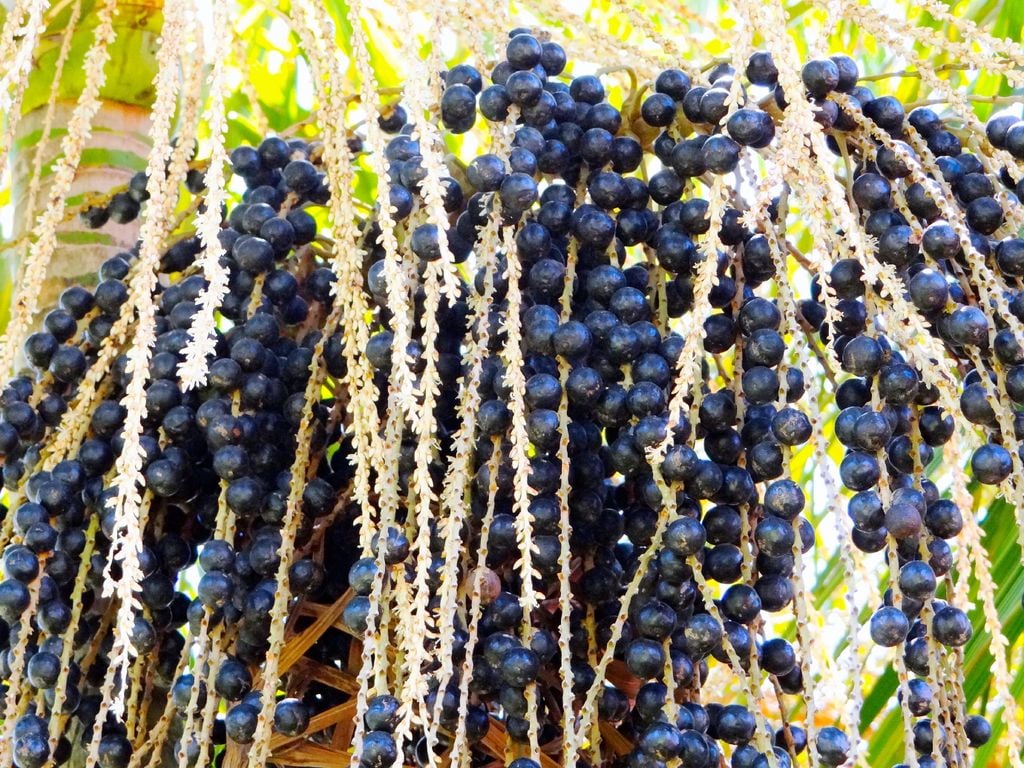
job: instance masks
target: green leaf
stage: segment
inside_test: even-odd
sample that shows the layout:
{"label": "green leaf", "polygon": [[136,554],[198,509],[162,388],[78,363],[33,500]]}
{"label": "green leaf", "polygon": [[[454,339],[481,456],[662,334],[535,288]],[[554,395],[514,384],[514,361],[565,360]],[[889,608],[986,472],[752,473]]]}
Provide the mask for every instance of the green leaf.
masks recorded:
{"label": "green leaf", "polygon": [[992,34],[1020,42],[1022,30],[1024,30],[1024,2],[1000,2],[1000,9],[992,29]]}
{"label": "green leaf", "polygon": [[[150,0],[132,3],[131,12],[122,11],[114,17],[115,38],[109,49],[110,59],[105,68],[106,80],[100,92],[101,99],[132,105],[149,107],[155,96],[155,82],[158,66],[156,61],[157,39],[163,22],[162,3]],[[56,60],[60,50],[62,34],[70,17],[71,7],[69,3],[51,22],[37,49],[22,105],[23,115],[45,106],[49,100]],[[58,100],[74,102],[83,89],[85,81],[83,65],[86,53],[93,43],[97,19],[95,0],[87,0],[83,3],[81,19],[72,36],[71,48],[58,88]]]}

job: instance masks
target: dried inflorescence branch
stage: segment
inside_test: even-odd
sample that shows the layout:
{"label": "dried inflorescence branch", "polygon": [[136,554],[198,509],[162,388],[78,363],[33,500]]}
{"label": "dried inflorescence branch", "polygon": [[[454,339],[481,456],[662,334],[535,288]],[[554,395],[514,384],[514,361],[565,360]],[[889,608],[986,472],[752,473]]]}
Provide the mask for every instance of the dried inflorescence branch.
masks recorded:
{"label": "dried inflorescence branch", "polygon": [[[794,540],[792,550],[794,562],[792,581],[794,592],[793,603],[797,638],[801,653],[801,668],[804,684],[801,695],[805,709],[804,719],[810,766],[817,768],[819,761],[816,739],[817,723],[815,674],[811,666],[815,641],[814,630],[818,628],[812,625],[810,617],[812,607],[808,601],[806,584],[804,579],[803,544],[800,528],[800,519],[793,520]],[[789,285],[787,264],[779,246],[775,223],[767,217],[767,207],[758,205],[755,209],[761,216],[760,225],[767,237],[776,271],[780,278],[776,282],[781,304],[782,325],[779,330],[784,334],[800,334],[796,318],[797,311]],[[821,427],[821,414],[812,388],[807,397],[812,429],[812,445],[817,459],[827,475],[829,469],[820,439],[816,439]],[[793,355],[796,371],[810,372],[806,357],[801,354],[805,346],[802,334],[793,345]],[[787,405],[789,367],[783,364],[779,367],[782,374],[776,408],[781,409]],[[788,447],[783,450],[783,479],[791,480],[790,466],[792,450]],[[833,477],[826,477],[826,487],[829,491],[831,503],[839,500]],[[787,213],[784,199],[780,201],[779,220],[784,221]],[[847,599],[852,601],[852,594],[847,593]]]}
{"label": "dried inflorescence branch", "polygon": [[[566,388],[571,367],[567,359],[559,359],[559,379],[562,389],[558,410],[560,436],[558,450],[560,473],[557,497],[559,508],[559,563],[558,586],[559,630],[558,636],[559,654],[559,669],[561,681],[561,703],[563,711],[562,725],[565,736],[563,746],[564,764],[570,764],[571,754],[576,750],[573,706],[574,702],[571,638],[571,580],[572,558],[570,543],[572,528],[570,518],[570,479],[568,398]],[[567,272],[562,294],[560,316],[563,323],[571,317],[571,300],[576,281],[578,250],[575,244],[570,244],[567,253]]]}
{"label": "dried inflorescence branch", "polygon": [[[896,670],[901,703],[900,711],[903,728],[904,752],[904,759],[911,768],[918,768],[918,756],[914,746],[913,716],[909,707],[909,675],[903,654],[896,652],[894,664]],[[896,538],[892,535],[887,535],[885,552],[888,565],[888,581],[892,596],[892,605],[897,608],[901,607],[903,599],[898,577],[900,567]],[[890,508],[892,501],[892,491],[887,469],[883,469],[878,484],[879,494],[884,508]],[[877,389],[873,391],[873,405],[878,403]]]}
{"label": "dried inflorescence branch", "polygon": [[520,315],[524,309],[519,284],[522,277],[522,268],[512,228],[505,228],[501,234],[505,247],[508,302],[504,330],[507,337],[504,360],[510,395],[512,461],[514,470],[513,491],[514,503],[517,514],[517,541],[519,548],[518,568],[522,582],[521,602],[525,621],[537,604],[537,598],[533,585],[535,574],[532,564],[534,549],[528,511],[530,493],[528,484],[529,466],[529,439],[527,435],[522,327]]}
{"label": "dried inflorescence branch", "polygon": [[[926,322],[917,309],[905,298],[903,287],[898,279],[893,265],[881,263],[874,254],[874,248],[866,248],[869,237],[848,206],[844,204],[836,180],[827,175],[822,167],[823,188],[828,200],[840,213],[839,222],[855,244],[854,253],[863,266],[865,283],[869,285],[880,283],[884,300],[879,308],[887,317],[886,327],[890,336],[906,350],[907,357],[916,364],[926,382],[938,388],[942,405],[949,411],[955,410],[954,384],[950,373],[936,365],[945,356],[940,344],[928,331]],[[879,129],[861,111],[858,105],[840,93],[835,99],[865,131],[879,133]],[[814,134],[820,151],[825,151],[824,142],[818,130]]]}
{"label": "dried inflorescence branch", "polygon": [[[225,169],[228,159],[224,144],[227,127],[226,100],[227,94],[227,62],[230,51],[229,37],[217,34],[210,52],[211,70],[209,78],[208,98],[209,103],[204,117],[210,132],[210,161],[204,176],[207,189],[205,208],[198,218],[196,228],[204,247],[200,260],[207,286],[198,301],[199,309],[189,330],[190,341],[185,350],[185,360],[178,371],[185,389],[197,388],[207,380],[209,358],[215,353],[216,337],[215,314],[228,292],[229,268],[220,262],[225,249],[219,238],[222,210],[227,198]],[[220,6],[214,5],[214,24],[219,30],[229,24],[226,10]]]}
{"label": "dried inflorescence branch", "polygon": [[382,441],[385,447],[384,462],[377,475],[382,491],[379,498],[380,515],[376,525],[377,539],[376,552],[371,549],[372,538],[362,550],[363,556],[373,556],[375,570],[370,595],[370,603],[360,657],[362,673],[356,698],[351,766],[357,767],[365,728],[364,718],[369,692],[383,693],[386,689],[389,667],[388,650],[389,606],[387,592],[389,581],[389,571],[385,558],[386,547],[382,541],[393,525],[399,504],[397,483],[398,464],[401,442],[402,410],[396,400],[394,388],[388,396],[388,416],[383,432]]}
{"label": "dried inflorescence branch", "polygon": [[[262,675],[261,693],[262,705],[248,763],[252,768],[264,765],[269,757],[271,732],[270,725],[274,703],[274,694],[278,685],[278,666],[283,645],[287,608],[292,594],[288,584],[288,569],[294,552],[296,532],[300,515],[303,491],[309,478],[312,433],[316,420],[313,408],[306,408],[296,434],[296,455],[291,467],[286,512],[281,531],[281,544],[278,551],[280,559],[275,580],[277,585],[271,616],[271,627],[268,652]],[[314,349],[309,379],[305,393],[305,402],[312,402],[324,380],[324,350],[328,336],[324,334]],[[341,317],[341,303],[337,301],[325,323],[325,330],[334,331]]]}
{"label": "dried inflorescence branch", "polygon": [[696,37],[692,35],[686,27],[678,26],[673,31],[673,36],[665,36],[646,14],[635,8],[628,0],[624,0],[613,5],[617,12],[625,16],[631,25],[648,39],[653,41],[661,51],[664,61],[673,65],[680,61],[683,65],[692,79],[696,79],[698,72],[694,64],[689,63],[687,57],[684,52],[685,48],[694,49],[699,47],[699,42]]}
{"label": "dried inflorescence branch", "polygon": [[[873,35],[877,35],[881,32],[887,40],[901,39],[907,43],[914,41],[927,46],[939,44],[961,65],[969,65],[980,71],[996,72],[1005,77],[1009,85],[1018,86],[1024,81],[1024,53],[1020,45],[1008,40],[995,37],[978,29],[977,25],[971,20],[955,16],[945,7],[931,0],[926,0],[920,6],[937,19],[966,28],[961,41],[946,37],[939,41],[932,28],[919,26],[868,5],[849,3],[844,9],[846,16],[850,21],[861,25]],[[923,74],[932,68],[928,62],[922,62],[918,68]]]}
{"label": "dried inflorescence branch", "polygon": [[[82,6],[81,0],[74,0],[66,26],[61,36],[61,45],[54,66],[52,83],[41,130],[40,139],[34,150],[29,188],[26,197],[25,211],[31,212],[37,210],[39,190],[42,178],[42,168],[49,151],[57,105],[57,97],[74,36],[81,18]],[[28,242],[21,256],[20,263],[25,263],[28,251]],[[10,120],[8,126],[10,132],[17,121]],[[6,140],[1,146],[12,146]]]}
{"label": "dried inflorescence branch", "polygon": [[834,289],[826,278],[826,267],[839,250],[844,238],[828,225],[837,212],[827,209],[821,187],[823,175],[815,168],[807,149],[811,137],[819,132],[812,106],[805,96],[793,44],[780,24],[784,16],[781,6],[774,3],[761,4],[746,3],[741,7],[748,13],[749,25],[761,32],[764,37],[764,47],[778,63],[779,82],[785,92],[793,95],[782,117],[777,144],[769,153],[769,161],[780,168],[785,189],[799,200],[804,212],[803,220],[812,233],[815,245],[810,254],[815,260],[825,312],[825,322],[833,326],[838,316],[836,307],[837,299]]}
{"label": "dried inflorescence branch", "polygon": [[[6,62],[12,59],[17,43],[17,39],[27,13],[31,12],[30,0],[15,0],[6,12],[2,30],[0,30],[0,54]],[[7,73],[3,82],[9,87],[11,73]],[[41,11],[45,4],[40,4]]]}
{"label": "dried inflorescence branch", "polygon": [[[396,228],[389,192],[390,185],[384,157],[385,139],[378,120],[380,115],[376,99],[377,81],[369,62],[369,43],[362,27],[363,15],[360,0],[349,3],[349,22],[352,27],[352,43],[353,55],[360,80],[361,103],[367,127],[367,144],[369,148],[369,161],[377,179],[379,242],[385,253],[385,274],[389,299],[394,307],[410,306],[405,274],[401,268]],[[353,408],[352,428],[354,433],[355,465],[354,499],[362,506],[363,516],[360,526],[361,547],[366,550],[372,537],[370,476],[374,460],[384,458],[375,441],[377,421],[369,381],[364,387],[360,378],[370,375],[360,353],[365,347],[365,337],[357,329],[346,344],[347,361],[355,373],[353,380],[357,402]],[[408,311],[397,310],[392,324],[394,336],[392,377],[398,382],[398,396],[404,410],[412,407],[414,388],[406,350],[411,339],[410,318]],[[366,309],[357,297],[352,297],[345,328],[354,323],[359,329],[358,314]]]}
{"label": "dried inflorescence branch", "polygon": [[439,52],[436,45],[432,47],[429,66],[414,49],[415,36],[410,36],[408,50],[413,87],[407,90],[414,128],[414,138],[418,139],[423,172],[422,188],[425,207],[422,226],[432,226],[440,257],[426,265],[423,284],[425,295],[421,325],[425,368],[419,379],[418,391],[410,403],[407,417],[416,440],[409,498],[410,515],[408,525],[411,533],[416,561],[414,581],[411,587],[411,609],[402,613],[400,637],[404,650],[403,674],[407,677],[401,687],[402,713],[396,735],[397,746],[400,751],[417,715],[424,720],[426,684],[423,674],[427,647],[436,635],[433,618],[428,613],[429,592],[428,581],[431,513],[436,497],[429,469],[433,456],[436,433],[435,409],[440,390],[437,341],[439,333],[438,313],[443,299],[450,304],[456,300],[458,281],[454,258],[447,240],[447,220],[441,183],[443,172],[441,135],[432,120],[436,114],[440,88],[436,75]]}
{"label": "dried inflorescence branch", "polygon": [[[0,33],[0,60],[9,63],[0,79],[0,112],[8,117],[0,142],[0,159],[4,164],[12,147],[16,127],[21,116],[21,105],[33,64],[33,57],[45,26],[44,15],[48,4],[43,0],[21,0],[12,4]],[[77,22],[73,12],[67,29],[73,30]],[[59,83],[59,70],[56,71],[55,83]]]}
{"label": "dried inflorescence branch", "polygon": [[[352,282],[359,273],[353,265],[358,254],[351,197],[347,192],[351,188],[352,173],[346,140],[342,130],[344,119],[341,80],[336,61],[325,53],[324,38],[334,41],[334,27],[316,4],[301,2],[296,4],[296,22],[305,41],[320,86],[319,97],[325,128],[325,162],[333,187],[347,193],[333,195],[332,213],[335,229],[335,265],[339,280],[348,290],[342,295],[335,284],[333,306],[324,323],[324,330],[313,350],[310,374],[304,395],[304,403],[315,403],[325,375],[324,351],[327,341],[343,320],[351,318],[354,306],[362,297],[358,282]],[[296,437],[297,452],[291,468],[286,513],[282,525],[279,559],[268,652],[262,675],[262,702],[253,745],[249,754],[249,766],[262,766],[270,755],[270,722],[278,680],[278,664],[284,640],[285,617],[291,594],[288,584],[288,569],[292,558],[303,493],[310,469],[312,432],[316,421],[312,406],[303,409]],[[348,370],[351,383],[360,370],[354,366]],[[354,387],[366,386],[366,381],[355,380]],[[352,327],[349,332],[356,333],[358,328]],[[358,402],[354,395],[349,402]],[[350,350],[349,361],[354,361]]]}
{"label": "dried inflorescence branch", "polygon": [[[710,292],[718,281],[718,255],[721,244],[720,235],[721,224],[727,203],[728,190],[723,176],[717,176],[708,192],[709,204],[707,215],[710,225],[707,236],[700,246],[701,257],[694,286],[694,305],[683,333],[684,346],[676,367],[675,380],[670,401],[668,429],[670,434],[686,413],[691,421],[691,437],[696,434],[696,415],[702,392],[696,385],[702,378],[700,369],[703,346],[703,319],[710,310]],[[687,407],[686,401],[692,394],[692,405]]]}
{"label": "dried inflorescence branch", "polygon": [[608,644],[599,657],[595,670],[595,680],[588,688],[580,705],[579,720],[570,739],[571,748],[566,754],[566,759],[573,758],[568,764],[575,764],[574,760],[596,716],[597,699],[607,675],[608,666],[612,660],[615,648],[622,634],[631,604],[650,565],[668,525],[676,516],[673,494],[664,494],[664,505],[658,512],[658,521],[648,549],[640,556],[634,576],[628,584],[620,600],[620,606],[615,620],[612,625]]}
{"label": "dried inflorescence branch", "polygon": [[[460,706],[465,707],[469,699],[469,686],[473,676],[474,655],[479,635],[479,624],[482,614],[482,595],[488,574],[486,563],[491,529],[494,517],[497,492],[497,480],[502,454],[501,440],[493,438],[491,442],[492,453],[488,463],[489,480],[485,512],[481,523],[479,548],[476,568],[472,572],[473,580],[470,593],[465,661],[462,666],[460,680]],[[468,767],[470,760],[470,750],[466,749],[465,716],[460,718],[450,753],[458,757],[460,768]]]}
{"label": "dried inflorescence branch", "polygon": [[[82,597],[85,591],[91,556],[95,547],[96,533],[99,527],[99,518],[93,518],[86,532],[86,539],[81,563],[71,592],[72,606],[72,616],[63,637],[64,646],[61,661],[62,671],[70,671],[70,664],[75,646],[73,639],[78,628],[83,606]],[[69,681],[67,673],[64,672],[54,688],[54,710],[62,713],[66,699]],[[62,714],[52,719],[48,736],[51,753],[56,747],[68,715]]]}
{"label": "dried inflorescence branch", "polygon": [[[362,354],[366,343],[361,334],[346,337],[345,352],[350,371],[356,372],[352,379],[354,400],[352,425],[354,436],[356,472],[354,496],[361,509],[359,525],[362,554],[375,557],[376,569],[361,657],[363,671],[357,696],[354,723],[352,765],[357,764],[364,732],[364,715],[370,689],[382,694],[380,687],[388,662],[385,644],[388,620],[386,606],[381,606],[387,578],[383,539],[395,518],[399,503],[397,484],[397,453],[401,447],[400,433],[406,412],[414,409],[415,391],[406,351],[411,337],[411,312],[401,308],[395,312],[393,324],[392,383],[387,400],[387,416],[382,439],[376,436],[376,408],[370,395],[372,387]],[[366,122],[370,164],[377,178],[379,241],[385,252],[385,276],[389,299],[395,307],[411,307],[405,272],[401,265],[400,251],[389,193],[390,184],[384,158],[384,136],[380,127],[376,93],[377,81],[370,64],[361,3],[357,1],[349,4],[353,54],[360,81],[361,100]],[[350,303],[344,326],[361,328],[360,313],[365,311],[355,297],[339,296]],[[377,471],[379,519],[374,523],[371,499],[371,473],[376,462]],[[374,535],[379,536],[376,553],[370,550]],[[339,209],[337,217],[346,215]]]}
{"label": "dried inflorescence branch", "polygon": [[[122,716],[130,661],[133,651],[131,638],[136,612],[142,608],[136,595],[143,575],[139,564],[145,515],[142,470],[144,451],[140,441],[146,410],[146,391],[152,347],[156,337],[154,291],[157,284],[157,272],[169,231],[168,224],[178,200],[177,185],[184,176],[194,136],[194,120],[198,102],[201,69],[197,60],[189,67],[186,53],[189,40],[198,40],[193,20],[185,3],[172,2],[165,11],[166,18],[159,58],[161,64],[153,113],[151,135],[153,146],[147,167],[149,203],[140,233],[141,246],[139,264],[129,287],[129,304],[135,311],[134,335],[127,355],[126,373],[130,377],[123,404],[125,408],[124,444],[116,462],[114,485],[118,491],[113,507],[115,521],[103,592],[108,597],[116,594],[119,603],[117,625],[107,684],[111,711]],[[177,147],[171,145],[171,122],[179,94],[186,123]],[[97,759],[100,728],[97,724],[90,759]],[[121,575],[116,579],[110,571],[113,563],[120,565]],[[178,82],[178,61],[184,61],[184,78]]]}
{"label": "dried inflorescence branch", "polygon": [[[97,22],[92,45],[87,52],[84,64],[85,84],[68,124],[66,134],[61,144],[61,155],[56,164],[46,209],[40,216],[35,232],[36,237],[22,266],[17,293],[12,303],[11,315],[0,348],[0,370],[5,376],[11,373],[19,345],[27,334],[37,310],[37,303],[50,261],[57,246],[57,227],[64,218],[67,197],[71,189],[94,118],[100,106],[99,93],[106,79],[104,69],[110,58],[109,48],[115,37],[113,19],[118,7],[115,2],[104,2],[97,12]],[[3,110],[6,114],[20,114],[20,105],[14,113]],[[0,152],[0,157],[6,156],[6,152]]]}
{"label": "dried inflorescence branch", "polygon": [[[981,603],[985,629],[990,634],[989,645],[993,658],[992,679],[995,706],[1001,708],[1003,712],[1012,712],[1015,706],[1011,689],[1011,644],[1007,638],[996,605],[996,585],[992,578],[990,557],[982,539],[982,530],[973,513],[964,515],[964,531],[962,536],[961,551],[968,553],[970,568],[960,575],[965,583],[972,572],[978,583],[977,595]],[[962,509],[971,510],[974,501],[967,489],[965,473],[961,468],[967,461],[961,447],[970,443],[969,437],[963,430],[951,447],[950,456],[954,474],[952,488],[953,499]],[[1022,765],[1021,746],[1024,735],[1016,718],[1007,717],[1006,749],[1011,766],[1018,768]],[[961,593],[959,586],[954,592],[954,598],[960,605],[967,605],[967,595]]]}
{"label": "dried inflorescence branch", "polygon": [[[482,290],[474,287],[469,300],[470,315],[462,359],[468,373],[461,388],[457,410],[460,427],[453,441],[450,464],[451,471],[445,480],[439,504],[443,517],[439,533],[443,539],[444,565],[441,576],[441,615],[455,615],[459,586],[459,563],[467,548],[466,513],[470,504],[474,445],[478,438],[477,418],[481,401],[480,387],[485,357],[491,343],[490,313],[493,305],[498,269],[501,228],[500,210],[495,205],[481,235],[480,257],[477,264],[482,280]],[[481,553],[471,577],[469,617],[474,624],[479,620],[481,590],[486,569],[486,543],[490,522],[486,521],[481,532]],[[453,639],[451,633],[441,632],[436,650],[440,663],[438,690],[446,690],[455,671],[452,659]],[[426,731],[428,754],[433,762],[444,697],[437,697]],[[499,158],[507,159],[507,141],[501,137],[510,133],[515,120],[511,117],[495,129],[496,149]],[[463,691],[460,700],[460,725],[451,750],[458,755],[466,736],[463,722],[469,695]],[[471,664],[460,676],[460,686],[468,687],[472,674]],[[501,452],[495,446],[493,453],[498,456]],[[491,481],[496,481],[496,468]]]}
{"label": "dried inflorescence branch", "polygon": [[[494,294],[498,223],[496,215],[492,217],[482,238],[495,246],[493,250],[485,251],[481,268],[483,272],[483,291],[473,293],[470,304],[472,313],[463,359],[469,373],[461,391],[458,409],[460,428],[453,442],[451,472],[445,480],[440,507],[444,516],[440,532],[444,542],[443,554],[444,562],[439,590],[441,594],[440,609],[443,615],[456,615],[460,558],[469,540],[464,531],[471,493],[470,488],[474,445],[477,438],[476,424],[480,401],[479,389],[485,353],[490,341],[488,317]],[[446,690],[454,673],[452,655],[453,638],[451,633],[442,632],[436,650],[441,665],[438,676],[438,690]],[[428,754],[433,757],[443,700],[439,697],[435,705],[427,731]],[[473,574],[472,600],[478,604],[480,597],[480,584],[486,568],[486,541],[484,537],[477,567]],[[460,702],[464,708],[468,703],[468,695],[463,695]],[[471,673],[463,672],[467,686]]]}

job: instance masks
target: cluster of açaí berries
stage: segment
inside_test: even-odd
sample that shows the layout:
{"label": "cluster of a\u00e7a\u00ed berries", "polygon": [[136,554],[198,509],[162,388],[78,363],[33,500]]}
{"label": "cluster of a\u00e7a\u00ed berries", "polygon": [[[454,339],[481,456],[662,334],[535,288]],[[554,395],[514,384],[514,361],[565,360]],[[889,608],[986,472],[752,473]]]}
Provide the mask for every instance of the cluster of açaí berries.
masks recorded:
{"label": "cluster of a\u00e7a\u00ed berries", "polygon": [[[997,306],[979,305],[973,250],[998,266],[996,290],[1019,322],[1024,318],[1024,296],[1009,288],[1024,271],[1024,240],[1001,235],[1014,179],[971,154],[930,108],[912,110],[859,85],[856,65],[845,55],[809,62],[802,72],[807,95],[834,149],[852,156],[851,197],[881,264],[893,267],[909,298],[963,374],[960,414],[941,411],[937,393],[876,324],[873,309],[886,301],[855,257],[840,259],[808,298],[784,307],[775,233],[751,227],[741,195],[719,212],[701,195],[717,177],[736,172],[745,154],[769,147],[788,104],[770,55],[756,52],[743,73],[721,64],[700,85],[675,68],[658,75],[650,94],[621,109],[610,104],[599,76],[566,77],[562,47],[516,29],[489,78],[465,63],[445,73],[440,120],[452,134],[515,118],[509,152],[481,155],[440,181],[448,230],[425,218],[421,187],[427,175],[415,130],[399,106],[384,119],[390,209],[404,258],[428,264],[447,250],[469,275],[459,300],[441,305],[435,349],[413,337],[401,359],[417,377],[433,355],[440,382],[433,478],[439,484],[456,430],[464,340],[486,323],[492,329],[479,383],[475,465],[464,541],[467,579],[485,518],[489,589],[472,633],[463,612],[453,618],[455,678],[428,701],[448,731],[462,730],[475,751],[495,720],[515,743],[557,744],[565,737],[558,689],[567,670],[579,707],[596,691],[595,711],[579,713],[615,728],[631,747],[613,758],[617,766],[786,767],[811,748],[822,765],[844,764],[851,740],[839,729],[768,723],[756,702],[710,701],[700,693],[712,662],[771,677],[785,696],[806,690],[801,653],[766,620],[802,599],[799,557],[815,545],[805,490],[789,476],[789,455],[812,439],[813,419],[803,401],[818,373],[787,357],[787,334],[807,334],[849,374],[835,392],[854,545],[866,553],[892,547],[897,582],[869,623],[876,644],[905,647],[905,664],[915,675],[901,696],[915,718],[914,743],[922,767],[987,741],[990,726],[926,682],[942,649],[964,645],[972,628],[943,585],[964,513],[923,475],[963,418],[991,436],[970,461],[977,480],[997,485],[1013,470],[1009,444],[1024,435],[1024,417],[1013,416],[1014,436],[1000,432],[1000,398],[1024,405],[1024,352]],[[313,477],[304,488],[297,537],[305,554],[290,564],[287,588],[294,599],[328,605],[351,589],[342,627],[328,629],[307,653],[323,666],[345,665],[370,613],[377,559],[360,557],[355,510],[340,503],[351,480],[351,440],[334,396],[305,402],[310,366],[336,278],[316,244],[317,224],[309,209],[330,199],[317,145],[273,137],[231,153],[233,171],[248,187],[220,230],[231,280],[207,384],[197,392],[183,389],[177,371],[206,282],[196,266],[200,240],[186,236],[165,253],[142,439],[148,494],[139,612],[133,637],[150,694],[165,690],[174,722],[202,718],[213,698],[227,703],[212,725],[212,743],[252,741],[263,704],[252,685],[267,651],[296,432],[304,412],[314,412]],[[105,374],[83,438],[68,455],[49,461],[48,446],[126,301],[135,252],[104,262],[94,288],[70,287],[23,348],[32,370],[9,382],[1,397],[0,445],[10,506],[0,606],[3,678],[24,665],[26,686],[43,699],[14,725],[14,761],[21,768],[67,761],[69,732],[91,737],[110,645],[109,602],[99,597],[112,523],[110,474],[123,438],[126,357],[122,353]],[[422,291],[411,308],[388,307],[384,248],[372,216],[366,222],[365,287],[374,312],[367,349],[383,411],[396,358],[392,318],[408,309],[422,326]],[[520,265],[523,396],[529,451],[529,508],[514,503],[512,383],[505,363],[509,259]],[[378,768],[404,758],[392,734],[400,721],[400,699],[377,690],[365,713],[361,765]],[[349,695],[314,677],[275,705],[274,731],[290,738]],[[522,515],[528,515],[534,590],[555,599],[567,546],[572,568],[567,661],[560,648],[558,610],[544,608],[522,615]],[[399,518],[382,539],[388,581],[412,579],[412,559],[428,558],[437,575],[442,542],[432,535],[428,552],[411,552],[411,519]],[[682,403],[694,416],[669,411],[688,340],[676,330],[700,312],[704,379]],[[100,765],[125,768],[143,736],[111,718],[101,726]],[[142,175],[124,193],[84,214],[91,225],[134,219],[147,197]],[[223,628],[223,653],[188,673],[184,627],[196,638],[204,625]],[[990,144],[1024,157],[1024,124],[999,116],[987,126]],[[488,276],[476,249],[492,215],[512,231]],[[954,195],[942,199],[910,171],[919,162],[937,169]],[[403,497],[415,467],[415,435],[405,434],[398,475]],[[344,377],[341,335],[324,345],[328,375]],[[485,317],[473,317],[468,299],[491,283],[494,295]],[[594,667],[606,649],[614,655],[615,685]],[[460,701],[462,663],[472,656],[469,701]],[[711,291],[701,290],[702,267],[715,259]],[[228,535],[215,536],[225,508],[234,522]],[[202,174],[192,171],[186,188],[201,195]],[[775,228],[781,213],[774,202],[762,225]],[[865,134],[868,123],[889,135],[886,142]]]}

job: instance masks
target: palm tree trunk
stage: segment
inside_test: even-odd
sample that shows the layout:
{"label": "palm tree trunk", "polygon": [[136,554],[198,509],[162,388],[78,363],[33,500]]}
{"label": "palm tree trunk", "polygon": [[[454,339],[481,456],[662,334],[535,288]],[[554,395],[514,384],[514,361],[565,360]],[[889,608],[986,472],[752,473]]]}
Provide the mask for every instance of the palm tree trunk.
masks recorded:
{"label": "palm tree trunk", "polygon": [[[150,144],[148,134],[157,68],[155,53],[162,20],[162,0],[128,0],[120,2],[115,20],[116,37],[110,48],[111,57],[106,69],[106,82],[100,93],[101,103],[68,200],[69,210],[92,194],[104,194],[126,183],[134,172],[145,169]],[[82,62],[94,35],[96,0],[82,0],[81,16],[72,33],[71,48],[56,90],[51,120],[52,132],[49,141],[41,142],[63,38],[72,16],[72,2],[53,18],[39,42],[11,155],[15,239],[30,231],[47,202],[52,180],[51,167],[60,154],[62,136],[83,85]],[[99,265],[112,255],[133,245],[138,235],[138,221],[121,225],[110,222],[98,229],[88,229],[77,216],[58,228],[59,247],[53,257],[38,307],[49,307],[70,283],[94,284]],[[29,193],[36,164],[36,152],[43,151],[38,193],[33,198]]]}

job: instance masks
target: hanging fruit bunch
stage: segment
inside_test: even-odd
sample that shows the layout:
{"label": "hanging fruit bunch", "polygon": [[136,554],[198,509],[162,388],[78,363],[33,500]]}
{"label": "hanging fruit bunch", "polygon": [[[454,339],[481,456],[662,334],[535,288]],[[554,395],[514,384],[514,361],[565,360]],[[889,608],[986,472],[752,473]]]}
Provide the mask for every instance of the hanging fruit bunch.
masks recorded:
{"label": "hanging fruit bunch", "polygon": [[[607,75],[573,74],[564,48],[542,29],[511,29],[497,64],[416,65],[401,100],[380,109],[361,34],[354,41],[366,122],[346,129],[348,102],[323,9],[298,1],[292,17],[318,86],[319,130],[225,149],[223,85],[216,70],[210,95],[211,153],[196,159],[194,132],[171,140],[169,116],[189,73],[161,73],[148,170],[78,211],[91,228],[142,217],[140,244],[103,262],[93,285],[68,287],[36,324],[14,323],[4,359],[20,366],[0,395],[4,497],[0,675],[6,682],[1,753],[18,768],[227,765],[776,768],[862,764],[871,735],[860,727],[861,680],[871,643],[874,673],[895,672],[905,766],[968,766],[993,729],[966,697],[962,649],[974,634],[966,585],[982,548],[970,483],[994,487],[1022,519],[1024,400],[1023,120],[1001,114],[980,125],[962,96],[930,74],[946,108],[905,104],[862,78],[856,62],[842,54],[797,63],[785,47],[747,48],[702,70],[666,68],[612,104]],[[1020,765],[1021,740],[990,577],[980,596],[993,642],[993,669],[1011,765]],[[828,629],[813,598],[816,546],[837,551],[850,602]],[[357,210],[351,190],[357,166],[376,173],[376,205]],[[471,131],[484,152],[459,158],[444,141]],[[169,8],[168,56],[188,31]],[[1011,55],[986,63],[1014,83],[1021,78]],[[797,224],[813,236],[801,247],[790,236]]]}

